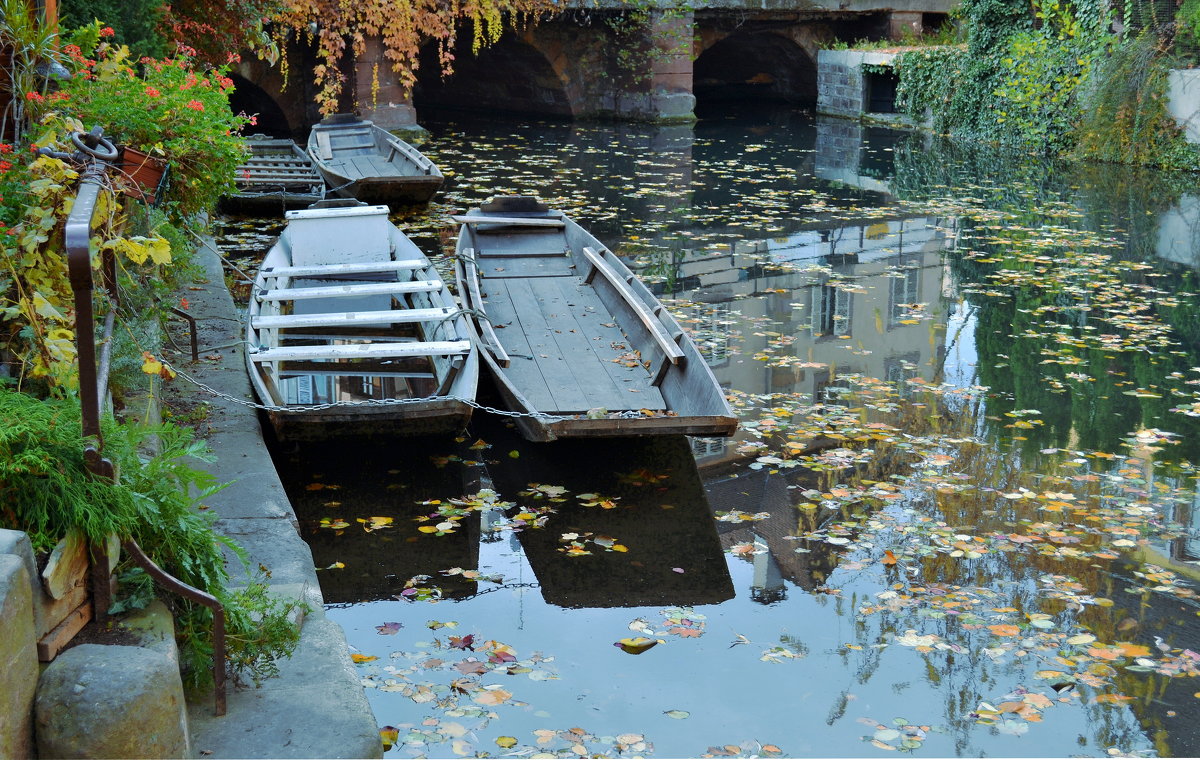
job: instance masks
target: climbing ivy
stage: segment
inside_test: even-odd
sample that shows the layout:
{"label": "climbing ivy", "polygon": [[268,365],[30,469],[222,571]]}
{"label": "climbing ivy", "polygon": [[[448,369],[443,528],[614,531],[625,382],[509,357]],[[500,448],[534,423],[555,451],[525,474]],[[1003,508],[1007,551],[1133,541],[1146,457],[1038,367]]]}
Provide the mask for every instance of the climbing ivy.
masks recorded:
{"label": "climbing ivy", "polygon": [[964,0],[960,14],[967,36],[967,46],[929,48],[901,53],[893,64],[899,78],[897,102],[903,112],[941,133],[1044,153],[1190,169],[1200,166],[1197,151],[1186,143],[1165,106],[1166,71],[1173,61],[1170,52],[1176,25],[1184,36],[1192,34],[1192,18],[1200,18],[1199,0],[1187,0],[1174,23],[1146,25],[1141,33],[1125,38],[1113,29],[1139,28],[1132,16],[1122,25],[1114,23],[1113,10],[1102,0]]}

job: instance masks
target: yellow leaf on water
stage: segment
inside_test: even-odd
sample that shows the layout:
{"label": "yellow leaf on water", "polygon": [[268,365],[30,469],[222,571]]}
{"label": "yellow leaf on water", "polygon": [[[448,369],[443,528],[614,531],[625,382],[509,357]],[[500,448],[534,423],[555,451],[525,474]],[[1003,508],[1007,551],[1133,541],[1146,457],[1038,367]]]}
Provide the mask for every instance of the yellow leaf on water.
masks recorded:
{"label": "yellow leaf on water", "polygon": [[379,658],[376,656],[356,653],[352,653],[351,656],[352,661],[357,664],[373,661]]}
{"label": "yellow leaf on water", "polygon": [[501,736],[496,739],[496,744],[502,748],[507,749],[511,748],[517,744],[517,740],[515,737],[507,736]]}

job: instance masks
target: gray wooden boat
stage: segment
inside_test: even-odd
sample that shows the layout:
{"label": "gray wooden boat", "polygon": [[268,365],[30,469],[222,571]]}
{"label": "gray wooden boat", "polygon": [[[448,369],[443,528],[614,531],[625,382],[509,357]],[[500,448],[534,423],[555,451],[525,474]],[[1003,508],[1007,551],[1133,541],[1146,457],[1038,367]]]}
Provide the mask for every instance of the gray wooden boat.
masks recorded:
{"label": "gray wooden boat", "polygon": [[307,145],[309,155],[334,194],[371,203],[402,205],[427,203],[441,186],[444,177],[434,163],[411,145],[370,122],[348,114],[329,116],[311,129]]}
{"label": "gray wooden boat", "polygon": [[235,178],[237,192],[222,199],[221,206],[225,210],[282,213],[285,209],[303,208],[322,200],[325,192],[325,182],[306,152],[290,139],[273,138],[262,134],[247,135],[246,142],[251,154],[245,162],[237,167]]}
{"label": "gray wooden boat", "polygon": [[542,442],[564,437],[683,434],[726,437],[737,429],[737,420],[720,386],[692,339],[655,297],[616,256],[574,221],[530,198],[517,196],[495,200],[454,219],[461,223],[456,260],[458,292],[473,319],[480,354],[510,411],[555,416],[555,420],[531,415],[515,420],[525,438]]}
{"label": "gray wooden boat", "polygon": [[400,436],[456,432],[464,428],[472,413],[479,371],[478,357],[471,340],[471,329],[441,277],[421,251],[388,220],[388,208],[343,200],[322,202],[309,209],[286,212],[287,226],[266,256],[256,277],[247,313],[247,362],[254,390],[264,404],[274,408],[267,413],[280,439],[305,440],[345,437]]}

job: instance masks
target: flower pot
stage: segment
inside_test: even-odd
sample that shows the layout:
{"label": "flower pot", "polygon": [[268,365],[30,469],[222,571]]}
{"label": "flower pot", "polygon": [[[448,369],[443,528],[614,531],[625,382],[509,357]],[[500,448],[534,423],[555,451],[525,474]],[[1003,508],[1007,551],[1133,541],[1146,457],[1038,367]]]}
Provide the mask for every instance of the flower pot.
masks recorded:
{"label": "flower pot", "polygon": [[124,180],[122,188],[126,195],[153,205],[157,204],[165,190],[168,165],[166,161],[130,147],[124,145],[114,166],[120,178]]}

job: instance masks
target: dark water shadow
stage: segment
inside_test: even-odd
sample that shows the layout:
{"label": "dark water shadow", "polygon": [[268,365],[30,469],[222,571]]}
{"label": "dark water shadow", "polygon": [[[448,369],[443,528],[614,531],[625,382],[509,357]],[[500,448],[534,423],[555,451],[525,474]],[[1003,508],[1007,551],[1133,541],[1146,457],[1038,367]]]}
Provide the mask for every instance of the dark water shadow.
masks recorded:
{"label": "dark water shadow", "polygon": [[[275,464],[300,523],[300,533],[311,548],[326,603],[335,604],[388,599],[400,594],[411,577],[454,567],[470,570],[478,568],[480,519],[477,511],[465,516],[453,532],[437,535],[421,532],[420,527],[434,524],[437,520],[418,521],[436,511],[437,506],[421,505],[423,501],[456,497],[478,491],[479,471],[465,442],[445,437],[394,440],[377,444],[356,441],[302,445],[273,451]],[[475,593],[476,584],[454,575],[435,580],[445,598],[464,598]],[[376,529],[371,518],[390,518],[390,523]]]}
{"label": "dark water shadow", "polygon": [[[544,528],[520,532],[517,536],[538,580],[545,602],[564,607],[621,607],[714,604],[734,597],[734,589],[691,448],[686,436],[569,440],[538,444],[526,443],[508,426],[484,420],[476,429],[493,447],[488,469],[496,490],[507,500],[532,507],[547,504],[519,494],[533,483],[566,487],[565,501],[553,505],[556,510]],[[563,534],[576,534],[591,555],[573,556],[562,550],[572,542],[563,540]],[[610,551],[589,541],[591,537],[611,537],[628,551]],[[596,501],[612,503],[612,508],[584,505]],[[597,498],[580,499],[579,494],[595,494]]]}

